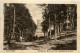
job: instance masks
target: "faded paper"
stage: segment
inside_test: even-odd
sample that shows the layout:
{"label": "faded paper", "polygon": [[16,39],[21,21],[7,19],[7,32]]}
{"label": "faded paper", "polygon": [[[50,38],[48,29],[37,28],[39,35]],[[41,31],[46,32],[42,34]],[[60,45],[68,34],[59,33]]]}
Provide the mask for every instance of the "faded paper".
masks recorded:
{"label": "faded paper", "polygon": [[[79,12],[80,7],[79,7],[80,5],[78,1],[66,1],[62,2],[56,1],[58,2],[54,1],[50,2],[46,1],[41,1],[37,2],[33,1],[28,1],[22,0],[24,1],[16,0],[18,1],[12,0],[14,1],[9,0],[5,1],[4,0],[2,1],[2,5],[1,8],[2,6],[1,19],[1,25],[2,29],[1,30],[1,44],[2,42],[1,51],[4,53],[23,53],[21,52],[27,53],[25,52],[33,53],[31,52],[35,53],[39,53],[37,52],[43,53],[41,52],[45,53],[47,52],[51,53],[53,52],[58,53],[62,52],[67,53],[67,52],[74,53],[79,53],[79,47],[80,43],[79,38],[79,19],[80,21],[79,17],[80,17],[79,13],[80,11]],[[46,29],[47,27],[47,30],[44,29]],[[44,30],[42,31],[43,28]],[[44,22],[46,23],[43,23]]]}

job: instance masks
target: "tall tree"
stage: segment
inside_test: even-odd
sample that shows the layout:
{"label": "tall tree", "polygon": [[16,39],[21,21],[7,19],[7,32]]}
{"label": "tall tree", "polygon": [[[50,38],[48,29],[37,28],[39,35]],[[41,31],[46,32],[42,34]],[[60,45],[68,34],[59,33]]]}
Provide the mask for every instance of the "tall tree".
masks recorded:
{"label": "tall tree", "polygon": [[[16,3],[10,3],[10,4],[7,4],[8,3],[4,4],[4,30],[6,33],[5,33],[5,36],[7,36],[8,37],[9,33],[11,37],[9,37],[11,39],[12,36],[15,36],[15,38],[18,36],[19,37],[19,36],[24,36],[23,32],[24,33],[25,29],[28,29],[28,31],[25,31],[27,32],[30,31],[31,34],[31,36],[34,35],[36,29],[36,24],[34,22],[29,12],[29,10],[25,7],[25,4],[16,4]],[[13,29],[14,29],[14,34],[13,34]],[[14,22],[14,19],[15,19],[15,22]],[[27,35],[25,35],[25,38]],[[16,34],[18,34],[16,35]],[[14,26],[14,27],[13,27]],[[12,34],[13,34],[13,35]]]}
{"label": "tall tree", "polygon": [[[43,31],[47,31],[50,27],[51,25],[55,25],[53,26],[55,31],[54,30],[55,34],[54,32],[55,36],[55,40],[56,39],[57,27],[58,26],[59,26],[61,25],[59,24],[64,22],[64,20],[66,13],[66,5],[64,4],[48,4],[43,13],[43,23],[42,21],[43,26],[42,24],[43,29],[45,29],[45,28],[44,24],[45,25],[47,26],[47,30],[45,30]],[[47,24],[44,23],[46,22]],[[65,9],[64,10],[64,8],[65,8]],[[51,24],[52,23],[54,24]],[[59,29],[60,29],[61,28],[59,28]]]}

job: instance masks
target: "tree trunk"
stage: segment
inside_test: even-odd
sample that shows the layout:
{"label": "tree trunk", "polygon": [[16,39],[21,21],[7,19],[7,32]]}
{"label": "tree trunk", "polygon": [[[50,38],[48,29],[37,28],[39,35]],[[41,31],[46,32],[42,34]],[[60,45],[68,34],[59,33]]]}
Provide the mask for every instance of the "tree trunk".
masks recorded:
{"label": "tree trunk", "polygon": [[59,25],[58,28],[58,35],[60,35],[59,30]]}
{"label": "tree trunk", "polygon": [[50,35],[48,36],[51,36],[51,26],[50,29]]}
{"label": "tree trunk", "polygon": [[55,30],[55,42],[57,40],[56,29],[56,13],[55,15],[55,26],[54,24]]}
{"label": "tree trunk", "polygon": [[48,37],[48,33],[47,30],[44,34],[44,39],[50,38]]}
{"label": "tree trunk", "polygon": [[56,40],[57,35],[56,32],[56,25],[55,27],[55,42]]}
{"label": "tree trunk", "polygon": [[10,35],[9,33],[8,38],[7,44],[11,47],[11,42],[10,44],[11,38],[11,33]]}
{"label": "tree trunk", "polygon": [[44,33],[44,41],[45,39],[45,31]]}

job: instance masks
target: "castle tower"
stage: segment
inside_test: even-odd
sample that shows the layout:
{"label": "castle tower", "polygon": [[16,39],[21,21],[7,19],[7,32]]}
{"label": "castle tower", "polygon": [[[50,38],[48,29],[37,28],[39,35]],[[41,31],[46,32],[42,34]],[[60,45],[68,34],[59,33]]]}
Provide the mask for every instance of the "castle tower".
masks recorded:
{"label": "castle tower", "polygon": [[37,20],[37,25],[36,34],[35,35],[39,37],[41,36],[45,36],[44,35],[42,31],[41,20]]}

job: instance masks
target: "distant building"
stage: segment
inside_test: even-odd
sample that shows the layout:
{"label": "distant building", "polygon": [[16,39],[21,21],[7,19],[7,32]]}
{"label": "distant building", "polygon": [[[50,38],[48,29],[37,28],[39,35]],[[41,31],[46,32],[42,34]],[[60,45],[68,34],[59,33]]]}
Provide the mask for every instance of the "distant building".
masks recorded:
{"label": "distant building", "polygon": [[37,27],[36,31],[35,36],[40,37],[40,36],[44,36],[44,33],[42,31],[41,20],[37,20]]}

